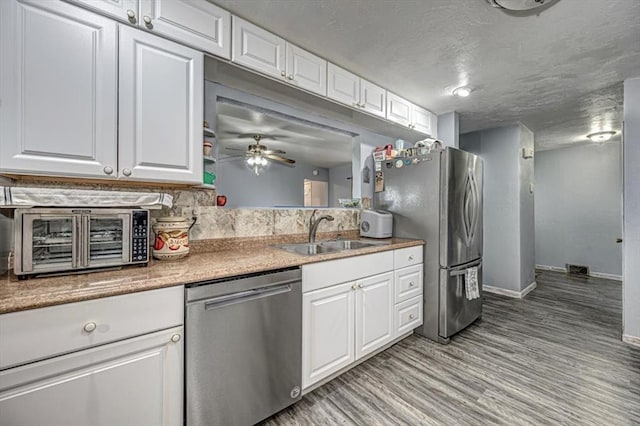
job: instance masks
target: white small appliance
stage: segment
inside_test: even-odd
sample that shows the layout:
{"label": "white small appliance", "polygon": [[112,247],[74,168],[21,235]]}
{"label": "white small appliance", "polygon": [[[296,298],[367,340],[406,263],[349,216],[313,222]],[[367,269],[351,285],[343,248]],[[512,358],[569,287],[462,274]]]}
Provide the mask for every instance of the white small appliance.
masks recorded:
{"label": "white small appliance", "polygon": [[362,237],[375,238],[391,238],[393,230],[393,216],[390,212],[379,210],[362,210],[361,215],[360,234]]}

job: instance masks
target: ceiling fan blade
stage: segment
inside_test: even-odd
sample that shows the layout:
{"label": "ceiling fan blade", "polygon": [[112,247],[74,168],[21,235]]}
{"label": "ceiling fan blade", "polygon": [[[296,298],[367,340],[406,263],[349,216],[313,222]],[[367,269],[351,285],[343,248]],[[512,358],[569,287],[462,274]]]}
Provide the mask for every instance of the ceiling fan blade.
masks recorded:
{"label": "ceiling fan blade", "polygon": [[273,150],[264,150],[263,153],[267,155],[274,154],[286,154],[286,151],[281,150],[277,149]]}
{"label": "ceiling fan blade", "polygon": [[266,158],[276,161],[286,164],[293,165],[291,164],[295,164],[295,160],[294,160],[277,155],[271,154],[265,155]]}
{"label": "ceiling fan blade", "polygon": [[225,147],[226,150],[236,151],[240,151],[244,152],[248,151],[246,149],[242,149],[236,148]]}

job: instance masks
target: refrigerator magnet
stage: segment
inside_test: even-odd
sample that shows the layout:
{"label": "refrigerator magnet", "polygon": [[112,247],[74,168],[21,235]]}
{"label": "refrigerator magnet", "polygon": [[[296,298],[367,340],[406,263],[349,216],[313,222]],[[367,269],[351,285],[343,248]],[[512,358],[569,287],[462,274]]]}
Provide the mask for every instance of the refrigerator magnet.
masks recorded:
{"label": "refrigerator magnet", "polygon": [[376,171],[375,175],[374,184],[374,192],[378,193],[379,192],[383,192],[384,190],[384,175],[382,171]]}

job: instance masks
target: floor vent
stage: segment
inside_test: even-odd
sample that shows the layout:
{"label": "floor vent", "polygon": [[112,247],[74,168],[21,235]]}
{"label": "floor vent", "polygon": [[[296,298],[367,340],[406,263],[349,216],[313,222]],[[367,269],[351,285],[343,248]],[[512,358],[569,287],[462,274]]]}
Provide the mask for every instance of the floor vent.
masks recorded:
{"label": "floor vent", "polygon": [[589,276],[590,274],[589,266],[580,265],[566,264],[566,266],[567,274],[572,275],[585,276]]}

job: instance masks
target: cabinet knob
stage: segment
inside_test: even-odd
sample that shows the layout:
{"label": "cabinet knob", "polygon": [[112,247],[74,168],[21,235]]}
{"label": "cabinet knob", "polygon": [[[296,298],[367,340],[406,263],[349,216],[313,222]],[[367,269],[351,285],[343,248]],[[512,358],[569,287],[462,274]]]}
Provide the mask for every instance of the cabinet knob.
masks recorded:
{"label": "cabinet knob", "polygon": [[362,108],[365,108],[367,106],[363,103],[358,105]]}
{"label": "cabinet knob", "polygon": [[293,80],[294,78],[293,74],[291,74],[287,77],[289,80]]}
{"label": "cabinet knob", "polygon": [[103,170],[105,174],[110,175],[114,172],[112,171],[114,171],[112,167],[106,166]]}
{"label": "cabinet knob", "polygon": [[130,9],[126,11],[129,22],[132,24],[136,24],[136,21],[137,23],[135,12],[132,10]]}
{"label": "cabinet knob", "polygon": [[413,287],[414,286],[414,282],[410,281],[412,282],[409,282],[409,287]]}
{"label": "cabinet knob", "polygon": [[359,283],[358,286],[358,288],[363,288],[363,283]]}
{"label": "cabinet knob", "polygon": [[282,77],[286,77],[286,73],[283,69],[283,71],[281,71],[281,75]]}
{"label": "cabinet knob", "polygon": [[152,21],[150,17],[146,15],[142,17],[145,24],[145,26],[149,29],[153,29]]}
{"label": "cabinet knob", "polygon": [[409,317],[409,319],[414,319],[415,317],[415,315],[414,314],[410,314]]}
{"label": "cabinet knob", "polygon": [[89,333],[93,332],[96,328],[97,326],[95,322],[88,322],[83,326],[83,330],[88,333]]}
{"label": "cabinet knob", "polygon": [[414,260],[414,255],[410,255],[408,258],[409,262],[410,261]]}
{"label": "cabinet knob", "polygon": [[354,291],[357,287],[357,286],[354,282],[354,285],[353,283],[351,287]]}
{"label": "cabinet knob", "polygon": [[122,172],[124,176],[131,176],[132,172],[130,169],[126,168],[125,167]]}
{"label": "cabinet knob", "polygon": [[181,335],[176,333],[171,336],[171,341],[175,343],[179,342],[181,339]]}

